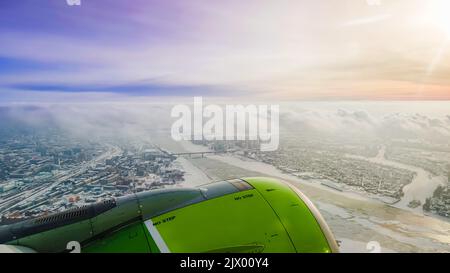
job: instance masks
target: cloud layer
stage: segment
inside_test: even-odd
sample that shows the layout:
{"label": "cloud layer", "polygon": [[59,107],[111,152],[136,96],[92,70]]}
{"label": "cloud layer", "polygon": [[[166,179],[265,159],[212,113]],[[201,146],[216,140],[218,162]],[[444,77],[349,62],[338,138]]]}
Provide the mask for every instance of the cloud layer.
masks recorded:
{"label": "cloud layer", "polygon": [[[317,138],[326,139],[330,141],[341,140],[371,143],[384,142],[398,139],[405,140],[422,141],[430,143],[450,145],[450,106],[448,102],[423,102],[411,103],[407,102],[335,103],[315,103],[298,103],[280,104],[280,132],[281,140],[286,137],[295,136],[299,137],[298,142],[306,139],[313,140]],[[1,132],[6,133],[18,130],[46,130],[50,128],[56,128],[72,136],[87,140],[102,137],[123,139],[127,141],[138,140],[150,140],[154,137],[169,139],[171,126],[177,118],[172,118],[170,114],[173,104],[147,103],[123,103],[99,103],[85,104],[21,105],[0,107],[0,117],[3,122]]]}

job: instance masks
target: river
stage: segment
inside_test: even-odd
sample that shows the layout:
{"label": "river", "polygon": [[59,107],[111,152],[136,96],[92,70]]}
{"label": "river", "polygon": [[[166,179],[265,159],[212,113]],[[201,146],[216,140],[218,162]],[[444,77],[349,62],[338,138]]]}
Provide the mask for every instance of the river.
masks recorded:
{"label": "river", "polygon": [[421,168],[415,166],[409,165],[394,161],[389,160],[385,158],[386,147],[382,146],[376,156],[372,158],[365,157],[352,155],[347,155],[347,157],[365,160],[375,163],[389,166],[397,168],[404,169],[411,171],[415,173],[415,175],[411,183],[407,185],[403,188],[404,195],[399,202],[394,205],[404,209],[413,210],[419,212],[423,212],[422,206],[412,209],[407,206],[411,201],[416,200],[420,201],[422,205],[427,198],[432,196],[436,188],[440,185],[445,185],[446,180],[446,176],[435,176],[429,172]]}

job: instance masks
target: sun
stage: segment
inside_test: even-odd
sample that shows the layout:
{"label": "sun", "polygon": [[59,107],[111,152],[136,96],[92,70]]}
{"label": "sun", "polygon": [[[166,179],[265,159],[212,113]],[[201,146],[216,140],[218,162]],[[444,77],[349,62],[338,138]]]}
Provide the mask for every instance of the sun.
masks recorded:
{"label": "sun", "polygon": [[436,25],[437,29],[438,28],[446,34],[449,39],[450,39],[450,1],[448,0],[431,0],[429,3],[429,18],[431,22]]}

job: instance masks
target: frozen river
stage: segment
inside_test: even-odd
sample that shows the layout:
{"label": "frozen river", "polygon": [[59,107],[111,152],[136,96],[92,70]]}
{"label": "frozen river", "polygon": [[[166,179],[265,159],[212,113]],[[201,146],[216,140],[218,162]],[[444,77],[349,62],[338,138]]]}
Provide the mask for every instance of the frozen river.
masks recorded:
{"label": "frozen river", "polygon": [[441,176],[434,176],[429,172],[423,169],[418,167],[400,163],[395,161],[388,160],[385,156],[386,147],[382,146],[379,151],[376,157],[370,158],[358,156],[351,155],[347,155],[348,157],[355,158],[368,161],[375,163],[389,166],[397,168],[404,169],[414,172],[416,174],[413,179],[411,183],[407,185],[403,188],[404,195],[400,202],[396,203],[395,206],[405,209],[416,210],[414,211],[422,212],[422,206],[412,209],[407,206],[412,200],[419,200],[423,205],[427,197],[431,197],[436,188],[440,185],[444,185],[447,177]]}

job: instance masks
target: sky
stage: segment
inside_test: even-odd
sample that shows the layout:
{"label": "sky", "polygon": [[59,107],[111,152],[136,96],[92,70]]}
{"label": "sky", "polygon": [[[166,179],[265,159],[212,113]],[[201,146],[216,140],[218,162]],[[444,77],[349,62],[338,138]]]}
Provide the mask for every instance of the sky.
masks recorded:
{"label": "sky", "polygon": [[0,100],[7,102],[35,101],[119,100],[125,97],[137,98],[210,96],[214,97],[278,99],[284,100],[450,100],[450,17],[444,12],[450,10],[450,1],[442,0],[253,0],[166,0],[81,0],[80,6],[70,6],[63,0],[1,0],[0,5]]}

